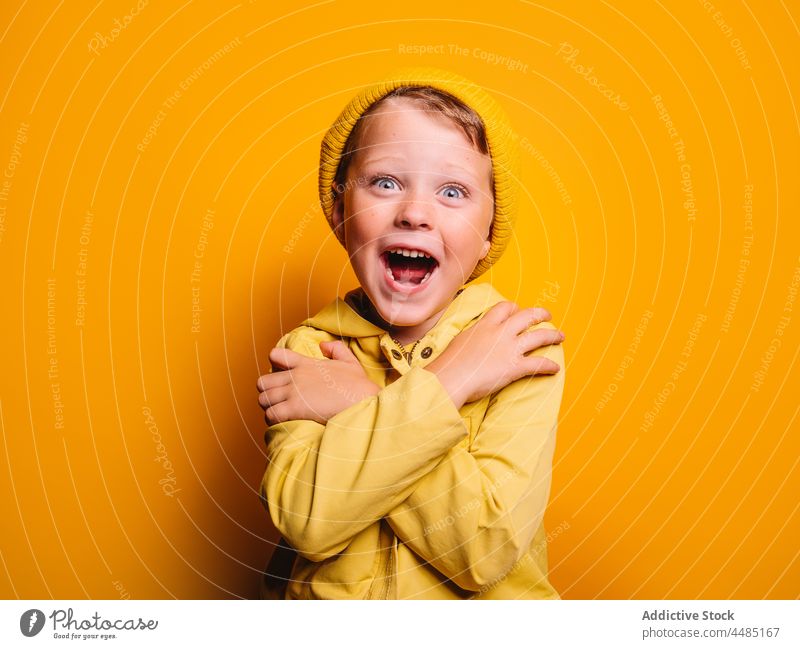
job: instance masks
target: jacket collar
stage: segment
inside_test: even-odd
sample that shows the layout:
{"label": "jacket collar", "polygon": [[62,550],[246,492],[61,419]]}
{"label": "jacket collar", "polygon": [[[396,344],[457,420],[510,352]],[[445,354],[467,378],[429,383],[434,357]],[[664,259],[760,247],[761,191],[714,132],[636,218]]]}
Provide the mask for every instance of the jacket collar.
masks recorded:
{"label": "jacket collar", "polygon": [[[314,316],[304,320],[302,324],[326,331],[338,337],[360,338],[371,337],[388,337],[387,332],[363,317],[368,299],[362,288],[358,287],[346,293],[344,300],[338,297]],[[479,317],[495,304],[506,299],[490,283],[478,283],[463,287],[446,309],[437,323],[423,338],[437,341],[439,348],[444,346],[473,320]]]}

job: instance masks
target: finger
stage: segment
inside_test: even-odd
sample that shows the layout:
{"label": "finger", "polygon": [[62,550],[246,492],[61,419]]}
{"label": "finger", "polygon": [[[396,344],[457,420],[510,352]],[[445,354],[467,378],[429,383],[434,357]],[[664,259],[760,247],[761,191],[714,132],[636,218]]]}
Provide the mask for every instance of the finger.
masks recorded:
{"label": "finger", "polygon": [[320,343],[320,347],[326,357],[336,360],[359,364],[355,356],[346,344],[340,340],[336,340],[332,341],[324,341]]}
{"label": "finger", "polygon": [[269,355],[269,360],[273,365],[277,365],[285,369],[289,369],[295,367],[304,360],[312,358],[286,348],[277,348],[277,347],[270,350]]}
{"label": "finger", "polygon": [[529,307],[516,312],[509,317],[506,323],[515,333],[519,333],[531,326],[546,321],[550,321],[552,316],[548,310],[542,307]]}
{"label": "finger", "polygon": [[273,388],[259,393],[258,398],[259,405],[264,409],[275,406],[289,399],[290,394],[290,390],[283,386],[277,388]]}
{"label": "finger", "polygon": [[331,359],[332,353],[332,341],[322,341],[318,344],[324,356]]}
{"label": "finger", "polygon": [[519,305],[512,301],[501,301],[491,307],[481,319],[500,324],[506,320],[519,309]]}
{"label": "finger", "polygon": [[524,366],[527,370],[527,375],[550,375],[558,373],[561,368],[558,364],[551,360],[540,356],[531,356],[525,358],[525,362]]}
{"label": "finger", "polygon": [[291,382],[291,374],[287,371],[277,371],[272,373],[263,375],[257,379],[256,386],[259,392],[287,384]]}
{"label": "finger", "polygon": [[517,341],[522,354],[547,346],[561,343],[565,337],[562,331],[546,328],[541,328],[520,334]]}
{"label": "finger", "polygon": [[269,426],[273,426],[282,422],[288,420],[283,411],[279,403],[277,406],[272,406],[268,407],[265,411],[265,419],[268,425]]}

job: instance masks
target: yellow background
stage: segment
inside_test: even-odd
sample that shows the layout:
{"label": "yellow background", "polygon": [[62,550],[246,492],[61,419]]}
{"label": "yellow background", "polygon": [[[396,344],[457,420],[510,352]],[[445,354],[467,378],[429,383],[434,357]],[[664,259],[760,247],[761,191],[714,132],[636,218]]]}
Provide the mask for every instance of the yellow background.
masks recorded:
{"label": "yellow background", "polygon": [[0,485],[0,595],[7,598],[216,598],[256,596],[258,579],[277,537],[256,495],[264,465],[263,414],[256,402],[255,379],[269,368],[266,354],[281,334],[357,284],[344,251],[332,236],[316,202],[316,168],[321,135],[354,92],[394,67],[421,64],[449,68],[483,85],[504,104],[524,144],[524,200],[515,239],[503,259],[482,278],[522,305],[543,304],[566,334],[567,376],[549,510],[551,580],[564,598],[796,598],[800,593],[798,491],[798,343],[800,336],[798,213],[800,73],[797,62],[800,12],[795,3],[686,2],[301,3],[141,3],[129,1],[101,3],[3,2],[1,13],[0,256],[3,284]]}

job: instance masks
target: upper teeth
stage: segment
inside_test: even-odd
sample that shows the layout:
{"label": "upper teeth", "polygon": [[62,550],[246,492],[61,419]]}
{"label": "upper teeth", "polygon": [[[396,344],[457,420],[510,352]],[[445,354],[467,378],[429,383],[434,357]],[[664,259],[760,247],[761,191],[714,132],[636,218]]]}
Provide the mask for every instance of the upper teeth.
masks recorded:
{"label": "upper teeth", "polygon": [[412,250],[398,248],[396,249],[389,249],[388,252],[402,255],[407,257],[411,257],[415,258],[419,256],[423,256],[427,258],[431,258],[432,256],[422,251]]}

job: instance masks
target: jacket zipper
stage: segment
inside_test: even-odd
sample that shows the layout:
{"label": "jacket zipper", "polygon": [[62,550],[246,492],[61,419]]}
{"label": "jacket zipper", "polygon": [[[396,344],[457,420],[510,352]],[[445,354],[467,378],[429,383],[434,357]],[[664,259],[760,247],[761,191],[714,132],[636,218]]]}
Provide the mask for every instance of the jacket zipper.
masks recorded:
{"label": "jacket zipper", "polygon": [[[394,574],[394,549],[397,543],[397,538],[391,531],[392,544],[388,549],[388,555],[386,561],[384,572],[384,579],[385,587],[382,599],[390,599],[391,590]],[[398,340],[392,337],[392,339],[400,348],[410,367],[413,356],[413,352],[420,340],[415,341],[410,351],[406,351],[404,345]]]}
{"label": "jacket zipper", "polygon": [[[394,547],[397,541],[396,537],[390,530],[388,534],[392,541],[392,544],[387,546],[386,552],[381,552],[384,558],[384,565],[379,567],[375,576],[364,598],[365,599],[390,599],[391,588],[394,575]],[[384,584],[383,593],[379,596],[376,586],[381,579],[383,579]],[[379,523],[380,526],[379,539],[384,537],[384,521],[382,518]],[[379,548],[382,549],[382,542],[379,540]]]}
{"label": "jacket zipper", "polygon": [[385,587],[383,599],[390,599],[391,587],[394,574],[394,549],[396,542],[396,537],[392,534],[392,546],[389,547],[388,552],[388,556],[384,575]]}
{"label": "jacket zipper", "polygon": [[397,339],[393,338],[392,339],[400,348],[410,367],[411,365],[411,360],[413,356],[413,352],[415,348],[420,341],[420,340],[415,341],[414,345],[412,347],[410,352],[406,352],[405,348],[402,343],[400,343]]}

